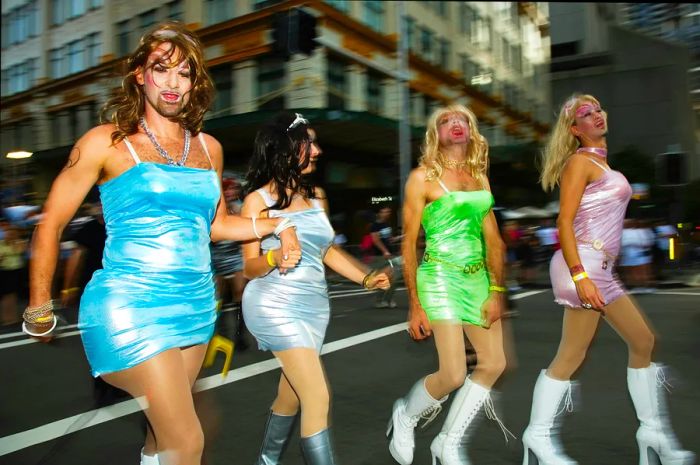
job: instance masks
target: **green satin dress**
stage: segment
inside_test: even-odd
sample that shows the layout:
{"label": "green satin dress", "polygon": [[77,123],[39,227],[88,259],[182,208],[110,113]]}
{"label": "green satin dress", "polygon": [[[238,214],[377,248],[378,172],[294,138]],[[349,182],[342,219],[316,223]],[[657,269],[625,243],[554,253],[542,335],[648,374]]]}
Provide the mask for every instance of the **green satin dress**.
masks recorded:
{"label": "green satin dress", "polygon": [[493,195],[488,190],[465,191],[449,191],[439,179],[440,186],[446,191],[441,197],[425,206],[422,217],[422,223],[426,237],[426,248],[423,260],[417,271],[417,289],[419,300],[430,321],[447,321],[460,322],[483,326],[481,308],[488,296],[489,278],[485,263],[485,250],[482,231],[482,221],[494,204]]}

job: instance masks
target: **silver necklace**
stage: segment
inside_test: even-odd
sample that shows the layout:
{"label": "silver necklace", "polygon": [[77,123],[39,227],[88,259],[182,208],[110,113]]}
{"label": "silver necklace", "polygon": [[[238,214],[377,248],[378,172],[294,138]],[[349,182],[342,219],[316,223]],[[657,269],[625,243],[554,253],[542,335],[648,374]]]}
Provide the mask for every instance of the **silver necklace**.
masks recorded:
{"label": "silver necklace", "polygon": [[183,153],[179,162],[176,162],[158,142],[153,134],[148,127],[144,117],[140,117],[140,124],[146,134],[160,156],[166,160],[168,165],[175,166],[184,166],[188,156],[190,148],[190,142],[191,134],[189,130],[185,128],[185,137]]}

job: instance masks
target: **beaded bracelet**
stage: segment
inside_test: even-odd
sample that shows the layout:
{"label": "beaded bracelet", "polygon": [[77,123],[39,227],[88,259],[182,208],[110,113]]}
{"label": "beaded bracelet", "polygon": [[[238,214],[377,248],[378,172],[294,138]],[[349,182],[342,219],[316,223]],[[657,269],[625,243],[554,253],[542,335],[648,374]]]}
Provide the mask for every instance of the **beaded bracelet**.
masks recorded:
{"label": "beaded bracelet", "polygon": [[277,264],[273,255],[273,251],[271,248],[266,254],[266,258],[267,262],[270,267],[274,268],[278,265]]}
{"label": "beaded bracelet", "polygon": [[583,272],[577,274],[573,276],[572,277],[573,281],[576,282],[580,281],[584,279],[588,278],[588,276],[587,272],[583,271]]}
{"label": "beaded bracelet", "polygon": [[34,324],[38,322],[48,321],[43,318],[52,314],[54,307],[53,301],[50,300],[39,306],[35,307],[26,307],[23,313],[23,320],[30,324]]}

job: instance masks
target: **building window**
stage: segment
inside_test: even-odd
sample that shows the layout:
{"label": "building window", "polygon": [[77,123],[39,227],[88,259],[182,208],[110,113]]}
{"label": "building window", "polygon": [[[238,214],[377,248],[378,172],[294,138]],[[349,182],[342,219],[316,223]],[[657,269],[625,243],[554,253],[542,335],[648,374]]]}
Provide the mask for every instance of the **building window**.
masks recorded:
{"label": "building window", "polygon": [[461,3],[460,22],[460,32],[466,35],[473,43],[472,37],[473,25],[476,19],[476,13],[474,9],[466,3]]}
{"label": "building window", "polygon": [[206,0],[206,20],[208,25],[222,22],[234,17],[234,2],[227,0]]}
{"label": "building window", "polygon": [[96,66],[100,64],[102,52],[101,51],[101,42],[100,33],[94,33],[86,36],[87,47],[87,68]]}
{"label": "building window", "polygon": [[121,22],[117,24],[117,51],[119,56],[124,56],[130,53],[131,47],[130,42],[131,28],[128,20]]}
{"label": "building window", "polygon": [[382,93],[381,76],[371,73],[367,73],[367,108],[369,112],[378,114],[381,113],[383,107],[382,102]]}
{"label": "building window", "polygon": [[168,19],[178,21],[184,21],[183,0],[174,0],[167,4],[166,5],[167,11],[166,15]]}
{"label": "building window", "polygon": [[3,49],[8,45],[15,45],[23,42],[38,35],[38,27],[37,0],[34,0],[24,5],[16,8],[7,13],[2,16],[2,44]]}
{"label": "building window", "polygon": [[348,93],[346,75],[346,63],[334,57],[330,56],[328,58],[328,104],[329,108],[336,109],[345,109],[345,100]]}
{"label": "building window", "polygon": [[258,62],[258,108],[262,110],[279,110],[284,108],[284,91],[286,77],[285,62],[279,58],[265,57]]}
{"label": "building window", "polygon": [[50,78],[57,79],[63,76],[62,58],[63,56],[61,49],[53,49],[49,51],[50,67]]}
{"label": "building window", "polygon": [[433,53],[433,32],[426,28],[420,28],[420,51],[423,56],[425,60],[431,61]]}
{"label": "building window", "polygon": [[232,103],[233,88],[232,69],[230,64],[226,64],[212,68],[210,72],[216,90],[214,102],[211,109],[215,116],[219,116],[231,113]]}
{"label": "building window", "polygon": [[382,1],[376,0],[368,0],[364,2],[364,15],[365,23],[371,28],[378,32],[383,32],[384,26],[384,5]]}
{"label": "building window", "polygon": [[103,0],[89,0],[89,8],[91,9],[95,9],[99,8],[103,6]]}
{"label": "building window", "polygon": [[338,10],[345,12],[349,12],[349,4],[347,0],[326,0],[326,3],[328,3]]}
{"label": "building window", "polygon": [[75,73],[85,69],[85,45],[83,39],[70,42],[67,46],[67,52],[68,74]]}
{"label": "building window", "polygon": [[460,59],[461,61],[461,69],[467,83],[472,84],[472,78],[478,75],[479,66],[465,55],[461,55]]}
{"label": "building window", "polygon": [[140,14],[138,18],[139,22],[139,37],[146,33],[156,22],[156,11],[157,10],[153,9],[141,14]]}
{"label": "building window", "polygon": [[409,16],[404,16],[405,23],[405,27],[406,41],[408,45],[408,49],[411,51],[415,51],[415,36],[416,38],[415,29],[415,19]]}
{"label": "building window", "polygon": [[439,64],[443,69],[448,70],[450,69],[450,42],[446,39],[439,39]]}
{"label": "building window", "polygon": [[32,58],[24,61],[24,62],[14,65],[2,71],[3,79],[2,95],[12,94],[25,91],[34,86],[36,77],[36,70],[38,61],[36,58]]}

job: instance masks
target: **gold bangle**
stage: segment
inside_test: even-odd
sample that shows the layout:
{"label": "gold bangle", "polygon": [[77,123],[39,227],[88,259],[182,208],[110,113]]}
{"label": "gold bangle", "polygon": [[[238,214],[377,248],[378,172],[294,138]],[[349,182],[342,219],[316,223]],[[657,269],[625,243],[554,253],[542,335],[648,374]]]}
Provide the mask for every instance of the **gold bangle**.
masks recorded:
{"label": "gold bangle", "polygon": [[488,289],[490,291],[492,291],[501,293],[505,293],[507,292],[507,288],[502,286],[494,285],[490,285]]}
{"label": "gold bangle", "polygon": [[270,267],[275,268],[277,265],[273,255],[273,251],[271,248],[266,254],[266,258],[267,262]]}
{"label": "gold bangle", "polygon": [[572,279],[575,282],[581,281],[582,280],[588,278],[588,276],[587,272],[584,271],[573,276]]}
{"label": "gold bangle", "polygon": [[367,284],[368,280],[375,274],[376,274],[376,270],[371,270],[371,271],[367,273],[364,277],[362,281],[362,284],[363,288],[370,290]]}

